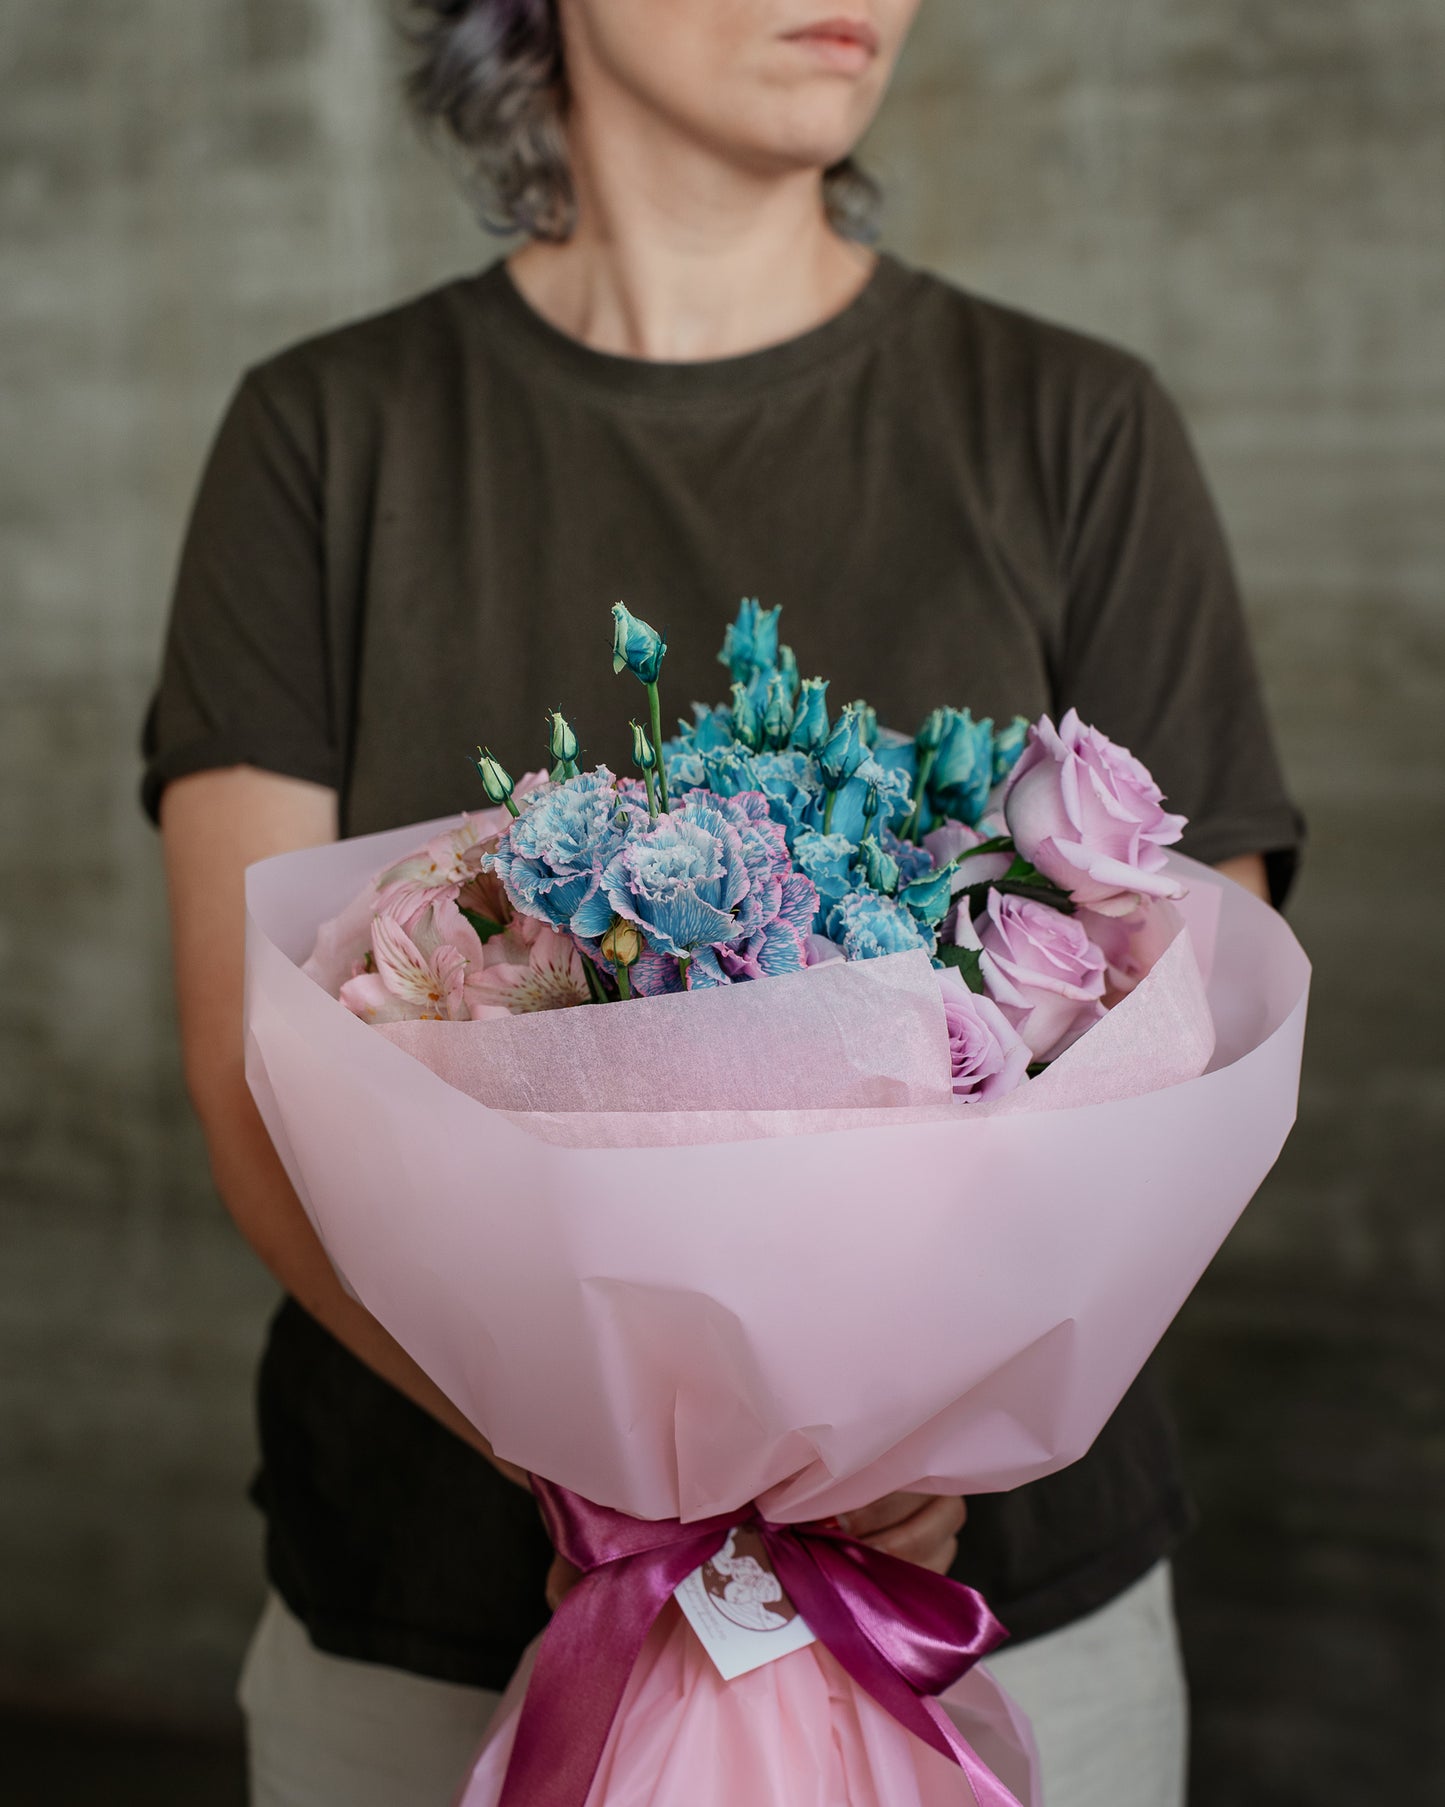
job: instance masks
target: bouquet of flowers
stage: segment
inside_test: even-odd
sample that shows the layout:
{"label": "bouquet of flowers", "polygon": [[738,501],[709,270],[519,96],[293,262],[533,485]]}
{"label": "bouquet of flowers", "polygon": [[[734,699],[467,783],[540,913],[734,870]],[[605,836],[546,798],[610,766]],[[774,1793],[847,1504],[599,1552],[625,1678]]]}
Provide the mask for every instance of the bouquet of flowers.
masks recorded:
{"label": "bouquet of flowers", "polygon": [[578,738],[560,713],[549,717],[549,770],[515,782],[487,750],[477,760],[488,811],[266,861],[248,874],[247,1074],[279,1152],[342,1278],[506,1458],[529,1470],[556,1547],[584,1572],[520,1673],[463,1794],[468,1807],[766,1801],[896,1807],[1032,1799],[1027,1732],[978,1662],[1003,1634],[977,1594],[847,1539],[835,1516],[896,1489],[965,1494],[1014,1486],[1063,1466],[1086,1450],[1276,1156],[1292,1120],[1309,968],[1282,922],[1240,889],[1167,850],[1182,829],[1141,764],[1074,716],[1004,727],[940,708],[911,737],[888,730],[861,701],[830,714],[824,680],[800,678],[773,611],[745,602],[724,643],[732,700],[661,737],[662,636],[617,605],[613,663],[645,686],[647,723],[633,722],[634,778],[578,769]]}

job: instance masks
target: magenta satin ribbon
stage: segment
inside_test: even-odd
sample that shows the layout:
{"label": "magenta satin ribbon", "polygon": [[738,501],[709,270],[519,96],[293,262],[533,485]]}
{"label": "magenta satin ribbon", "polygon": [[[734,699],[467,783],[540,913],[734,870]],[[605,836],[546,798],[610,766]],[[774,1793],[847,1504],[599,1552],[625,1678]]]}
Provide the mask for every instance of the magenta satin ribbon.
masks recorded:
{"label": "magenta satin ribbon", "polygon": [[853,1679],[910,1731],[961,1767],[979,1807],[1019,1807],[1015,1798],[986,1767],[932,1697],[950,1687],[1007,1635],[976,1591],[820,1525],[774,1525],[759,1515],[727,1514],[689,1524],[632,1519],[534,1476],[534,1488],[556,1551],[584,1573],[563,1600],[542,1639],[521,1711],[499,1807],[584,1807],[633,1666],[660,1611],[682,1581],[721,1549],[731,1528],[743,1522],[760,1532],[782,1587],[814,1634]]}

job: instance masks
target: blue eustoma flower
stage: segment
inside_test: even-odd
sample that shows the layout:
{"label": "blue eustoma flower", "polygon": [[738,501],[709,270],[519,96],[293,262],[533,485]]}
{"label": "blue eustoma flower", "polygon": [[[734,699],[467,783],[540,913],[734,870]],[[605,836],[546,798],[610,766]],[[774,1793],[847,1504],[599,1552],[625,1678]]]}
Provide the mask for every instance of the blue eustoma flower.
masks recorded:
{"label": "blue eustoma flower", "polygon": [[904,770],[881,768],[871,754],[838,793],[830,826],[833,832],[845,835],[856,843],[864,835],[870,789],[877,791],[879,800],[874,823],[875,832],[880,824],[901,823],[906,816],[909,806],[909,780]]}
{"label": "blue eustoma flower", "polygon": [[796,705],[800,687],[800,675],[794,650],[788,644],[781,644],[778,650],[777,668],[784,680],[790,705]]}
{"label": "blue eustoma flower", "polygon": [[787,844],[791,848],[799,834],[821,820],[822,800],[815,773],[805,755],[796,751],[784,750],[756,754],[746,762],[749,782],[735,788],[759,790],[767,799],[771,817],[783,827]]}
{"label": "blue eustoma flower", "polygon": [[719,661],[728,666],[735,682],[749,683],[759,670],[768,670],[777,666],[779,658],[778,624],[781,608],[762,610],[757,599],[743,599],[736,620],[727,627]]}
{"label": "blue eustoma flower", "polygon": [[846,958],[852,960],[873,958],[920,948],[932,954],[936,939],[899,900],[865,890],[851,892],[828,911],[825,918],[825,934],[843,949]]}
{"label": "blue eustoma flower", "polygon": [[1026,717],[1016,715],[1007,726],[995,732],[993,741],[992,778],[994,786],[1001,784],[1009,775],[1021,756],[1026,746],[1030,724]]}
{"label": "blue eustoma flower", "polygon": [[919,921],[931,929],[936,928],[950,909],[953,873],[947,866],[915,877],[898,892],[898,898],[914,915]]}
{"label": "blue eustoma flower", "polygon": [[657,684],[666,647],[665,640],[649,625],[635,616],[620,602],[613,606],[614,632],[613,664],[615,674],[627,668],[645,685]]}
{"label": "blue eustoma flower", "polygon": [[793,845],[793,861],[813,883],[824,905],[839,901],[855,888],[857,881],[852,871],[855,847],[847,837],[839,834],[824,835],[813,830],[798,835]]}
{"label": "blue eustoma flower", "polygon": [[866,755],[858,718],[850,704],[844,708],[825,742],[815,755],[821,779],[826,789],[838,791],[852,778],[862,764]]}
{"label": "blue eustoma flower", "polygon": [[859,853],[863,876],[867,886],[878,893],[892,896],[896,891],[899,883],[900,873],[898,862],[886,852],[875,838],[870,835],[864,837],[859,846]]}
{"label": "blue eustoma flower", "polygon": [[483,857],[483,866],[497,873],[515,909],[583,937],[597,938],[610,927],[612,912],[600,890],[602,872],[647,820],[646,814],[618,796],[611,771],[601,767],[534,794],[501,839],[495,851]]}
{"label": "blue eustoma flower", "polygon": [[790,741],[793,747],[805,753],[816,752],[828,740],[830,730],[826,702],[827,680],[815,678],[802,681],[791,730]]}
{"label": "blue eustoma flower", "polygon": [[928,781],[928,791],[936,812],[943,816],[974,825],[983,813],[993,781],[993,739],[991,719],[975,722],[969,711],[948,710],[948,720]]}
{"label": "blue eustoma flower", "polygon": [[698,801],[710,794],[693,791],[678,809],[663,817],[624,847],[602,875],[602,888],[612,911],[640,927],[652,951],[690,960],[699,949],[734,936],[738,930],[735,911],[748,890],[748,876],[739,837],[719,809]]}
{"label": "blue eustoma flower", "polygon": [[784,878],[777,907],[767,922],[739,945],[708,950],[715,956],[719,971],[733,981],[776,977],[803,970],[807,963],[807,939],[812,930],[818,907],[818,893],[805,875],[794,872]]}
{"label": "blue eustoma flower", "polygon": [[[602,892],[613,912],[640,927],[651,951],[699,965],[694,983],[722,982],[708,951],[731,949],[740,959],[746,955],[762,971],[789,970],[787,946],[805,887],[810,923],[817,899],[810,883],[793,873],[781,827],[769,818],[766,798],[755,792],[727,798],[696,790],[671,812],[631,838],[602,875]],[[778,944],[762,965],[771,938]],[[798,940],[797,963],[803,964],[802,941]],[[786,903],[790,920],[780,922]]]}

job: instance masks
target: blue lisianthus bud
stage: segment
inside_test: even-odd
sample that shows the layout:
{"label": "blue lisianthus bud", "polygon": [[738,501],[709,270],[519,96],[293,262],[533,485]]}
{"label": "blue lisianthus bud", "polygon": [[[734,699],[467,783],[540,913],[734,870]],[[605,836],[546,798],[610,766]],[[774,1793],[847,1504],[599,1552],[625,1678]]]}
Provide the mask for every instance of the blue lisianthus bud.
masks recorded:
{"label": "blue lisianthus bud", "polygon": [[632,615],[622,602],[613,605],[614,633],[613,661],[615,674],[627,667],[644,684],[651,685],[657,683],[666,647],[664,639],[651,626]]}
{"label": "blue lisianthus bud", "polygon": [[1026,717],[1016,715],[1009,724],[1000,730],[995,731],[993,742],[992,773],[993,784],[997,786],[1007,778],[1021,756],[1026,746],[1030,724]]}
{"label": "blue lisianthus bud", "polygon": [[950,908],[953,872],[946,866],[912,879],[897,894],[899,899],[921,923],[935,929]]}
{"label": "blue lisianthus bud", "polygon": [[940,707],[930,712],[921,726],[916,737],[916,744],[919,752],[937,752],[942,743],[947,723],[947,712]]}
{"label": "blue lisianthus bud", "polygon": [[656,752],[644,728],[635,720],[630,723],[632,738],[632,759],[634,764],[644,772],[654,771],[656,764]]}
{"label": "blue lisianthus bud", "polygon": [[760,712],[748,686],[738,680],[731,687],[732,700],[733,730],[735,739],[750,750],[757,750],[762,744],[762,720]]}
{"label": "blue lisianthus bud", "polygon": [[826,702],[828,681],[820,678],[802,680],[794,716],[790,739],[793,746],[806,753],[815,751],[827,741],[829,734],[829,723]]}
{"label": "blue lisianthus bud", "polygon": [[876,711],[863,698],[853,700],[851,706],[857,715],[861,734],[865,747],[870,749],[877,744],[879,731]]}
{"label": "blue lisianthus bud", "polygon": [[781,673],[774,672],[768,682],[762,717],[763,740],[770,749],[777,749],[787,744],[791,726],[792,706],[785,680]]}
{"label": "blue lisianthus bud", "polygon": [[846,784],[863,762],[866,752],[862,737],[859,719],[853,705],[846,705],[825,742],[815,755],[821,780],[826,789],[837,791]]}
{"label": "blue lisianthus bud", "polygon": [[778,670],[782,676],[787,687],[787,695],[791,706],[796,703],[800,685],[800,675],[795,654],[791,646],[782,643],[778,650]]}
{"label": "blue lisianthus bud", "polygon": [[494,805],[507,804],[512,798],[514,787],[512,778],[487,749],[479,748],[475,763],[487,798]]}
{"label": "blue lisianthus bud", "polygon": [[884,895],[891,896],[897,891],[900,874],[899,862],[885,851],[876,839],[870,834],[863,838],[858,849],[865,883],[873,890]]}
{"label": "blue lisianthus bud", "polygon": [[749,682],[758,670],[772,668],[778,664],[778,620],[782,608],[762,610],[756,598],[742,600],[736,621],[727,628],[719,661],[728,666],[734,681]]}
{"label": "blue lisianthus bud", "polygon": [[993,740],[991,719],[975,722],[967,709],[960,711],[950,709],[942,740],[929,777],[928,792],[939,813],[973,826],[982,814],[993,782]]}
{"label": "blue lisianthus bud", "polygon": [[548,711],[549,733],[548,748],[551,759],[555,764],[570,765],[577,760],[579,749],[578,741],[574,731],[559,711]]}

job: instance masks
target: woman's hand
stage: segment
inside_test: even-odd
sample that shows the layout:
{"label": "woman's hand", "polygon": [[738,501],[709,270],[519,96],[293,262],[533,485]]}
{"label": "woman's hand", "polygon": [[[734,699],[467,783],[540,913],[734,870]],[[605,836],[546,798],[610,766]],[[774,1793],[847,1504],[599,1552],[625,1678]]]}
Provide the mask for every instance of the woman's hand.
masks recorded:
{"label": "woman's hand", "polygon": [[948,1574],[958,1550],[958,1534],[966,1521],[966,1502],[960,1497],[895,1492],[868,1506],[840,1515],[836,1522],[845,1533],[868,1546],[942,1574]]}

